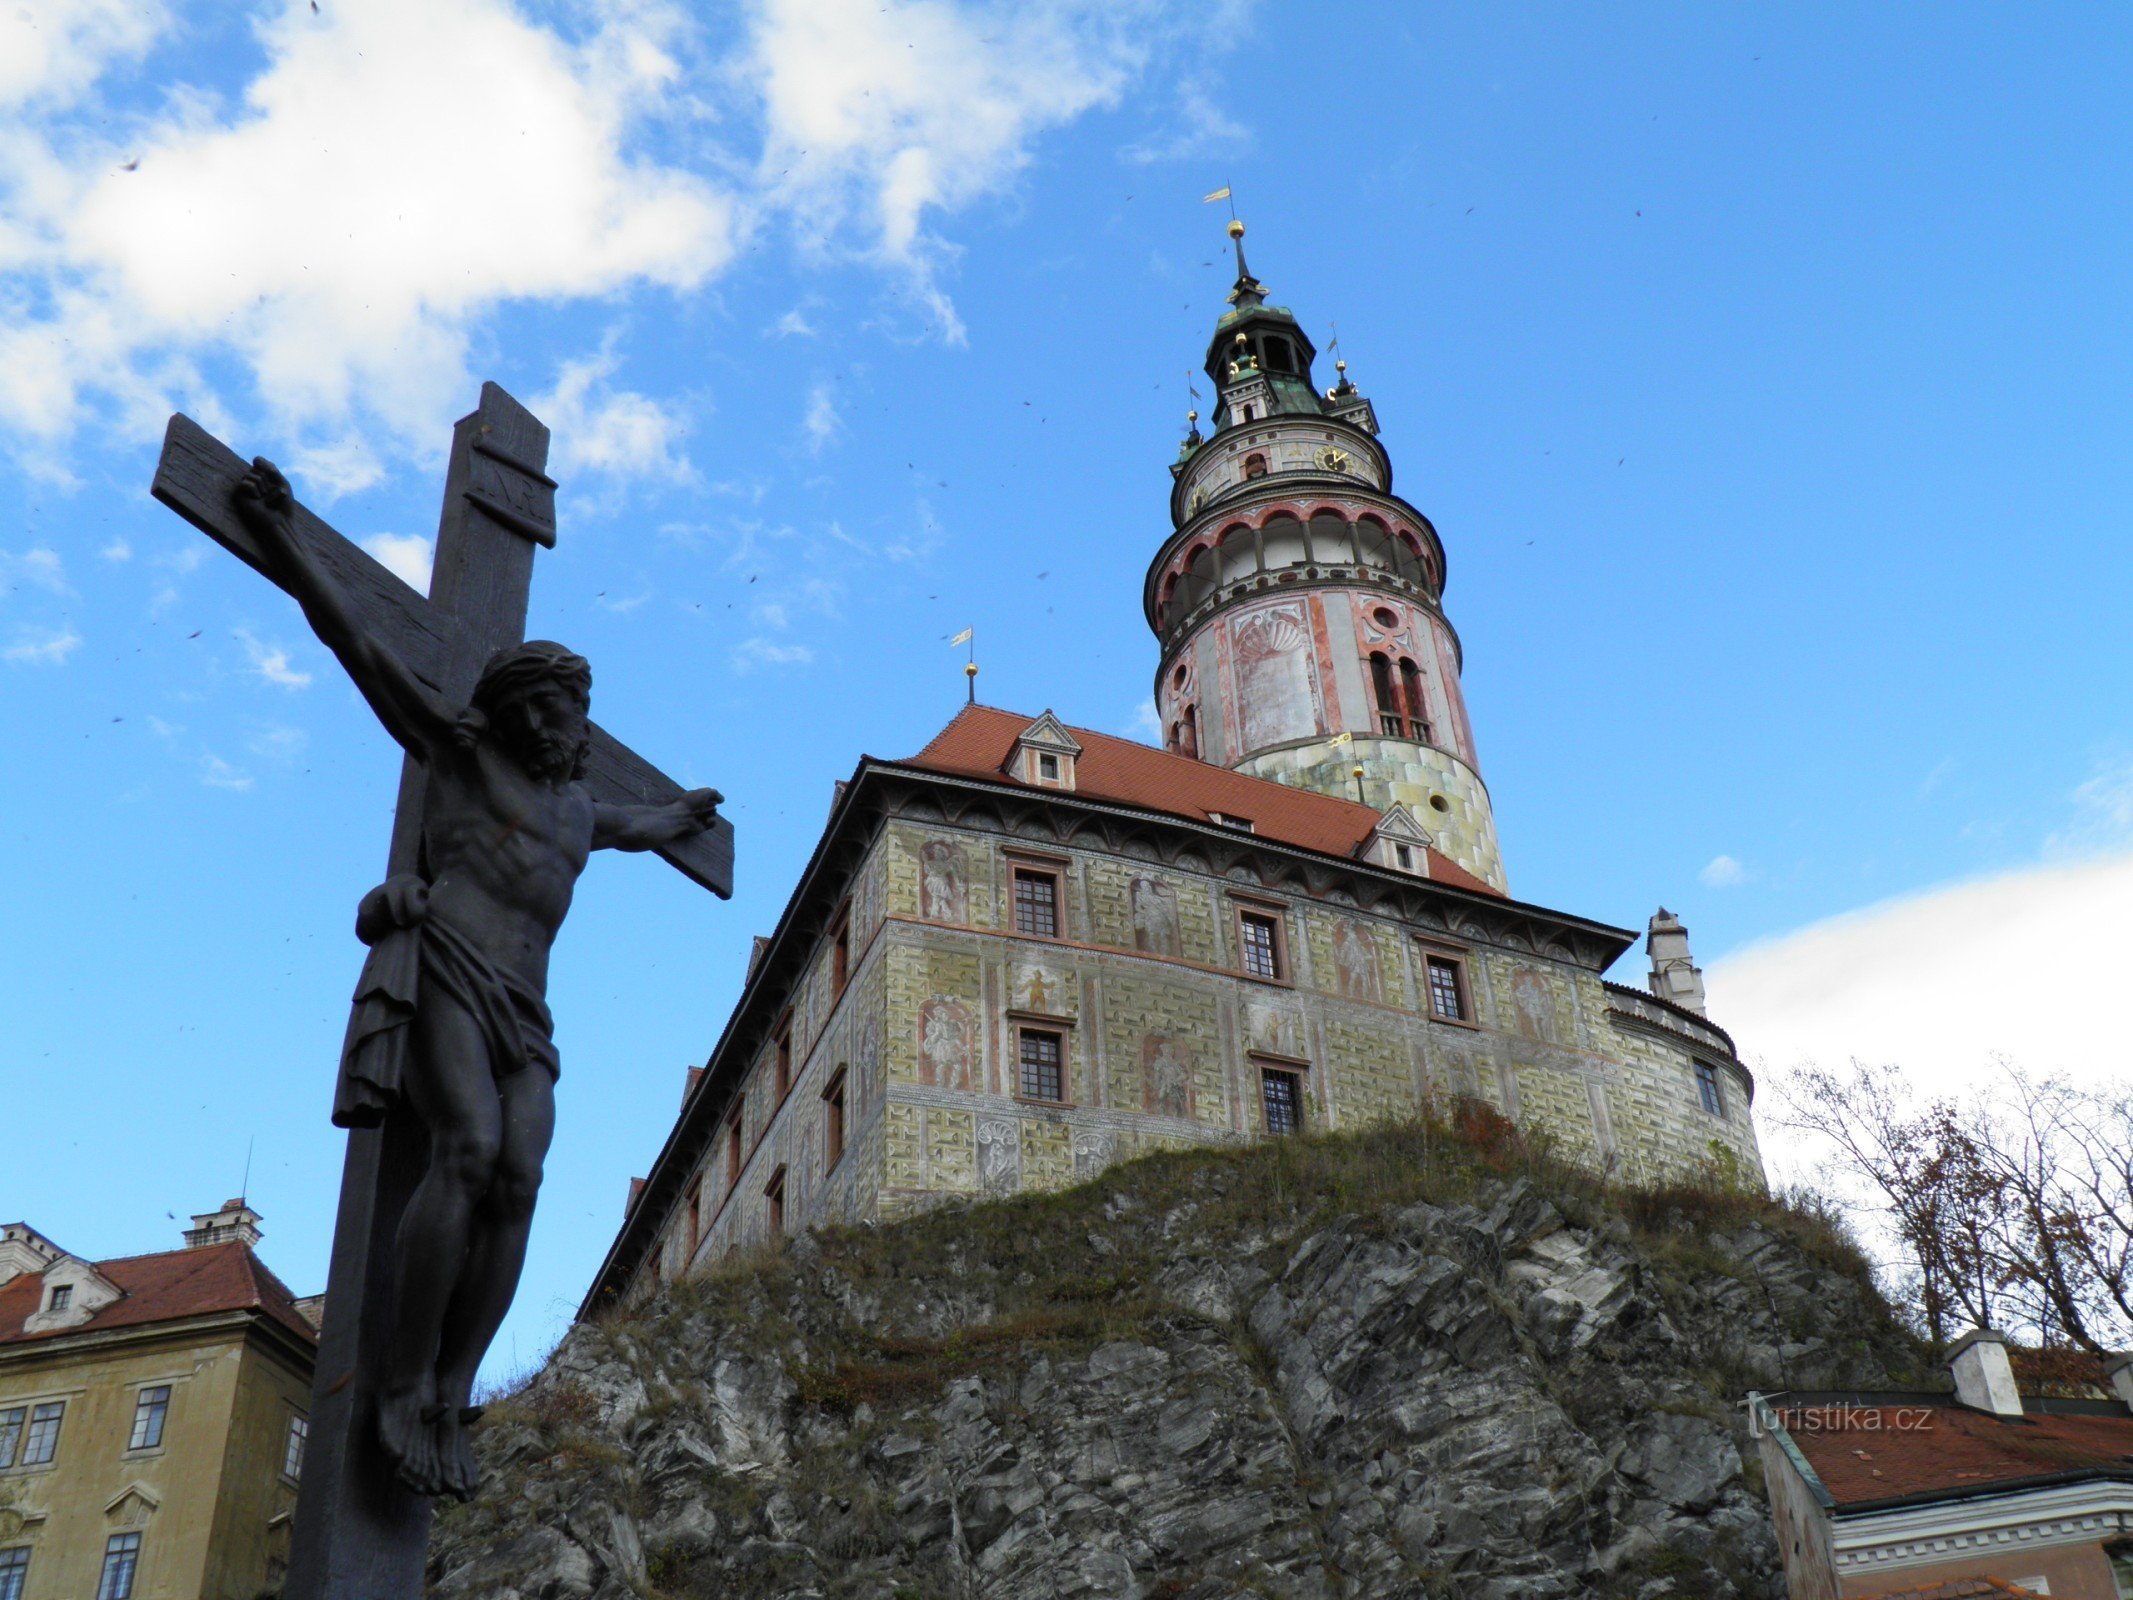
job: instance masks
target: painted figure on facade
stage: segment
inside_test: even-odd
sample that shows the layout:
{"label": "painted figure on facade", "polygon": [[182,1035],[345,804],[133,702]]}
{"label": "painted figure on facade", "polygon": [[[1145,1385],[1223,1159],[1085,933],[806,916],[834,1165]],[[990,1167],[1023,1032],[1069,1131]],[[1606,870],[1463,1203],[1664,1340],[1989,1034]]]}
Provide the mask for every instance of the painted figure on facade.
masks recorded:
{"label": "painted figure on facade", "polygon": [[945,1088],[972,1089],[973,1021],[971,1010],[957,998],[936,996],[921,1005],[919,1023],[920,1081]]}
{"label": "painted figure on facade", "polygon": [[1144,1045],[1146,1090],[1146,1109],[1156,1114],[1189,1119],[1193,1114],[1191,1074],[1176,1040],[1157,1035],[1148,1039]]}
{"label": "painted figure on facade", "polygon": [[1175,957],[1181,954],[1180,928],[1176,896],[1170,885],[1158,879],[1137,876],[1131,883],[1130,894],[1136,948],[1148,953]]}
{"label": "painted figure on facade", "polygon": [[1333,946],[1341,993],[1350,998],[1374,1001],[1380,998],[1377,956],[1368,933],[1353,923],[1343,922],[1336,926],[1333,936]]}
{"label": "painted figure on facade", "polygon": [[943,839],[926,842],[921,851],[921,900],[923,916],[932,921],[961,923],[968,922],[968,889],[962,854],[954,843]]}
{"label": "painted figure on facade", "polygon": [[391,735],[428,773],[422,872],[396,876],[363,897],[357,932],[369,947],[344,1050],[334,1118],[342,1126],[373,1126],[403,1099],[428,1131],[429,1162],[401,1220],[386,1365],[378,1386],[378,1436],[401,1478],[415,1493],[471,1495],[478,1479],[464,1435],[474,1374],[516,1291],[553,1122],[558,1059],[545,994],[550,950],[591,849],[652,850],[693,836],[715,824],[719,792],[700,788],[667,805],[630,807],[594,800],[579,783],[589,743],[590,666],[557,644],[534,640],[495,655],[464,706],[453,705],[408,668],[295,536],[291,492],[282,474],[262,458],[238,485],[235,504],[268,561]]}

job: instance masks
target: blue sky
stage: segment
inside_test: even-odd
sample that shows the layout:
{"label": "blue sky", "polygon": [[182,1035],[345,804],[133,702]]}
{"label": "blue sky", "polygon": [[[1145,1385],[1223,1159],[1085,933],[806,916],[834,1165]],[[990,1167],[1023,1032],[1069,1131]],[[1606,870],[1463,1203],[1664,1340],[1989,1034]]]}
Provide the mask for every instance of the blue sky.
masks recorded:
{"label": "blue sky", "polygon": [[1443,534],[1470,705],[1516,894],[1632,926],[1663,901],[1688,919],[1722,1020],[1771,1065],[1865,1051],[1952,1076],[1999,1048],[2041,1065],[2123,1063],[2110,1012],[2133,807],[2127,652],[2129,19],[2104,9],[1301,6],[771,0],[696,17],[652,3],[545,7],[476,0],[210,8],[57,0],[0,20],[0,698],[20,774],[0,813],[12,857],[3,1078],[18,1114],[0,1204],[85,1255],[175,1244],[174,1221],[235,1191],[249,1142],[269,1261],[302,1290],[322,1284],[340,1148],[324,1117],[357,954],[352,906],[381,870],[396,758],[290,603],[146,497],[163,418],[183,407],[245,452],[273,454],[330,522],[408,564],[433,526],[448,426],[493,376],[554,425],[564,536],[539,562],[530,624],[592,657],[600,719],[682,780],[723,787],[740,834],[740,891],[722,906],[648,858],[597,860],[556,954],[562,1125],[524,1291],[491,1369],[529,1360],[560,1330],[783,898],[856,756],[915,751],[962,698],[957,628],[976,625],[984,699],[1113,732],[1143,731],[1155,653],[1137,606],[1195,367],[1230,278],[1211,187],[1234,182],[1255,270],[1374,399],[1399,484]]}

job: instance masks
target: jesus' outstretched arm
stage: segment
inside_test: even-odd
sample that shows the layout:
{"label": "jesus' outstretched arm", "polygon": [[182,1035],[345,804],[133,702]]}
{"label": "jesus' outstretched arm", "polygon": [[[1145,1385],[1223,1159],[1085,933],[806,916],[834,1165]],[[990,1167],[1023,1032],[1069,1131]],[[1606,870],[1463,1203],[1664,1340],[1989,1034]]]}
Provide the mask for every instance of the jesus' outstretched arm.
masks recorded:
{"label": "jesus' outstretched arm", "polygon": [[716,789],[702,788],[685,792],[672,801],[661,805],[623,806],[601,801],[595,805],[593,847],[635,851],[655,850],[691,838],[717,822],[717,808],[724,796]]}
{"label": "jesus' outstretched arm", "polygon": [[316,636],[333,652],[388,731],[411,754],[422,760],[450,740],[456,721],[455,709],[420,679],[360,621],[339,585],[318,563],[295,528],[293,496],[285,476],[264,457],[256,459],[234,491],[235,507],[256,540],[277,581],[295,596]]}

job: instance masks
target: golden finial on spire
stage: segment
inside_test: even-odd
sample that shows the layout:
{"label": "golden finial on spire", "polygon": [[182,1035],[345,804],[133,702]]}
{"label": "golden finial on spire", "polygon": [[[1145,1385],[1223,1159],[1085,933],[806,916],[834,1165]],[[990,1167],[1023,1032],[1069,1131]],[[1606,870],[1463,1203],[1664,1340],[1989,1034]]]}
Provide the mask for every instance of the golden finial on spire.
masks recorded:
{"label": "golden finial on spire", "polygon": [[1238,219],[1232,218],[1227,225],[1227,235],[1234,240],[1241,239],[1246,232],[1245,225]]}

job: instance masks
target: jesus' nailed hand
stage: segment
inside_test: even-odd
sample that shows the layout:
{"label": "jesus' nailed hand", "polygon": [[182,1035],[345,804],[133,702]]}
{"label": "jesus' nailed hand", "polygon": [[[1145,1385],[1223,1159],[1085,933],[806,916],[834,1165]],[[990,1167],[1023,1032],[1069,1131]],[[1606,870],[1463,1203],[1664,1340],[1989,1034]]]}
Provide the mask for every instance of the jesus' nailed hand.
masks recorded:
{"label": "jesus' nailed hand", "polygon": [[470,1496],[479,1482],[465,1436],[473,1377],[515,1294],[553,1125],[557,1058],[545,995],[550,950],[591,849],[653,850],[712,827],[722,795],[702,788],[661,806],[618,806],[594,800],[579,782],[589,745],[590,666],[553,642],[530,641],[494,655],[464,706],[454,705],[414,674],[360,615],[296,533],[288,481],[262,457],[236,486],[235,505],[268,564],[392,736],[427,769],[421,873],[396,877],[365,898],[357,931],[371,947],[344,1056],[336,1121],[376,1122],[403,1097],[428,1130],[428,1164],[400,1222],[384,1369],[376,1375],[378,1437],[403,1482],[417,1494]]}

